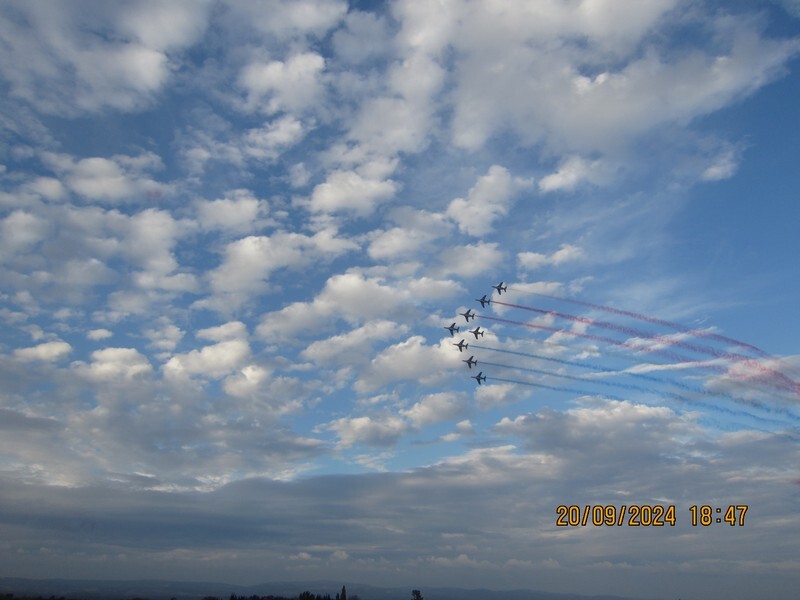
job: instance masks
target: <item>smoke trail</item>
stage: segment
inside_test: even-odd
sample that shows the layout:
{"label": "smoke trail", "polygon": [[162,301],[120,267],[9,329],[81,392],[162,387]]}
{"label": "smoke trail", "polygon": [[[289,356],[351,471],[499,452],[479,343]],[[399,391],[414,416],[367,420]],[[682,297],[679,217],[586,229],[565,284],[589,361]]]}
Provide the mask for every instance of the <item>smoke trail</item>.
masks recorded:
{"label": "smoke trail", "polygon": [[[473,344],[474,348],[548,361],[571,366],[616,374],[626,375],[666,385],[672,385],[692,393],[707,396],[726,398],[740,404],[762,410],[771,414],[779,414],[795,421],[800,421],[800,417],[785,408],[771,407],[765,403],[754,400],[747,400],[723,393],[688,385],[683,382],[626,371],[621,371],[599,365],[583,362],[546,356],[533,353],[529,353]],[[642,391],[649,393],[664,394],[683,402],[699,403],[699,401],[689,399],[681,395],[635,386],[624,386],[628,389]],[[595,381],[600,384],[604,382],[581,376],[582,381]],[[498,366],[505,366],[481,360],[482,364]],[[522,367],[517,367],[523,370],[532,370]],[[552,376],[562,376],[551,372]],[[750,413],[742,413],[758,418]],[[574,380],[574,377],[563,376]],[[712,405],[701,405],[708,408]],[[723,410],[717,406],[716,410]],[[549,373],[544,370],[540,373]],[[622,388],[622,383],[617,385]],[[540,372],[536,370],[532,372]]]}
{"label": "smoke trail", "polygon": [[662,392],[633,385],[613,381],[599,380],[594,380],[583,377],[552,372],[534,368],[503,364],[486,361],[480,361],[481,364],[501,368],[512,369],[576,381],[585,382],[589,382],[594,384],[628,390],[654,394],[660,394],[677,398],[675,399],[685,400],[683,397],[669,392]]}
{"label": "smoke trail", "polygon": [[[619,332],[632,336],[656,340],[660,342],[682,347],[692,351],[738,362],[744,364],[766,376],[773,378],[775,387],[800,394],[800,384],[782,373],[757,362],[750,357],[744,355],[720,351],[712,347],[678,340],[671,340],[661,336],[656,336],[641,330],[604,321],[595,320],[584,317],[494,300],[492,303],[537,313],[551,315],[568,320]],[[642,349],[651,352],[657,352],[657,350]]]}
{"label": "smoke trail", "polygon": [[[541,330],[561,334],[573,336],[626,348],[635,352],[640,352],[643,348],[622,341],[607,337],[561,329],[553,327],[518,321],[485,315],[477,314],[476,316],[479,318]],[[720,372],[726,372],[721,367],[699,363],[693,359],[664,349],[652,349],[647,351],[652,354],[659,354],[677,362],[695,364],[699,366]]]}
{"label": "smoke trail", "polygon": [[[499,377],[487,376],[487,380],[492,380],[510,383],[531,386],[556,391],[582,395],[585,396],[596,396],[600,395],[595,392],[564,387],[554,386],[527,381],[516,380]],[[603,397],[622,402],[626,402],[621,397],[608,394],[602,394]]]}
{"label": "smoke trail", "polygon": [[[787,426],[786,422],[753,414],[746,411],[736,410],[714,405],[704,402],[690,399],[674,394],[670,394],[671,397],[683,403],[733,417],[745,417],[761,423],[774,425]],[[534,382],[491,376],[486,376],[487,380],[492,380],[541,388],[561,392],[590,396],[599,396],[622,402],[628,402],[628,401],[612,394],[598,393],[574,388],[555,386]],[[800,421],[800,417],[789,415],[797,421]],[[558,377],[564,376],[554,375]]]}
{"label": "smoke trail", "polygon": [[656,383],[673,385],[694,393],[698,393],[706,395],[721,395],[699,388],[689,386],[681,382],[634,372],[620,370],[589,363],[547,356],[534,353],[528,353],[473,344],[472,346],[475,348],[504,353],[543,360],[560,364],[609,373],[625,375]]}
{"label": "smoke trail", "polygon": [[[556,317],[625,334],[632,337],[654,340],[666,345],[677,346],[703,354],[710,354],[719,358],[727,358],[737,360],[743,359],[747,360],[751,358],[740,354],[725,353],[710,346],[700,345],[655,334],[635,328],[625,326],[609,322],[560,312],[493,300],[493,303],[505,306]],[[641,349],[647,352],[647,347]]]}
{"label": "smoke trail", "polygon": [[649,360],[644,357],[612,351],[607,349],[600,350],[599,348],[584,347],[577,345],[563,344],[546,340],[541,340],[527,336],[519,336],[503,333],[502,335],[494,334],[499,337],[527,342],[537,344],[541,346],[567,349],[576,352],[598,354],[602,353],[605,356],[617,357],[630,362],[660,366],[666,366],[674,364],[668,362]]}
{"label": "smoke trail", "polygon": [[629,311],[570,298],[523,290],[516,288],[508,288],[511,290],[526,294],[538,296],[595,309],[609,313],[630,317],[638,320],[666,327],[698,337],[706,337],[748,349],[766,358],[770,356],[768,353],[756,346],[723,335],[701,330],[693,329],[681,324]]}

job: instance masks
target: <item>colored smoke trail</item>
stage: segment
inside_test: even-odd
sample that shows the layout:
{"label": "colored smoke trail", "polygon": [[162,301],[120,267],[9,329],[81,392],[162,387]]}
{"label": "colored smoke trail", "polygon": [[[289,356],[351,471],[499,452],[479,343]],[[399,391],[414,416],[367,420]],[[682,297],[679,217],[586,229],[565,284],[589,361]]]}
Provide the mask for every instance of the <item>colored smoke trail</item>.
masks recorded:
{"label": "colored smoke trail", "polygon": [[[740,399],[727,394],[690,386],[678,381],[612,369],[598,365],[528,353],[474,344],[474,348],[555,362],[561,364],[600,371],[633,376],[657,383],[676,386],[689,392],[706,396],[724,397],[737,403],[752,407],[773,414],[779,414],[796,422],[800,422],[800,417],[785,408],[773,408],[763,403],[751,400]],[[745,416],[766,422],[785,424],[784,422],[759,416],[743,411],[734,411],[669,392],[664,392],[654,389],[609,382],[583,377],[568,376],[541,370],[524,367],[514,367],[486,361],[479,360],[479,364],[508,368],[515,368],[526,371],[605,385],[611,385],[629,390],[667,396],[676,400],[711,410],[737,416]]]}
{"label": "colored smoke trail", "polygon": [[528,336],[517,336],[505,333],[501,334],[494,334],[505,339],[519,340],[524,342],[531,343],[546,347],[561,348],[575,352],[617,357],[630,362],[634,362],[638,364],[646,364],[658,366],[666,366],[674,364],[668,362],[649,360],[645,357],[622,353],[596,347],[585,347],[577,345],[565,344],[545,340],[541,340]]}
{"label": "colored smoke trail", "polygon": [[[487,381],[491,380],[534,387],[560,392],[582,395],[583,396],[599,396],[620,402],[629,402],[618,396],[611,394],[593,392],[580,389],[550,385],[528,381],[492,376],[486,376]],[[678,396],[676,398],[687,404],[692,405],[718,413],[733,417],[744,417],[766,424],[786,426],[785,422],[755,415],[746,411],[740,411],[712,405],[704,402],[691,400]]]}
{"label": "colored smoke trail", "polygon": [[492,376],[487,376],[487,380],[492,380],[541,388],[559,392],[578,394],[584,396],[596,396],[601,395],[606,398],[622,402],[626,402],[621,397],[608,394],[600,394],[593,392],[566,387],[554,386],[527,381],[524,381]]}
{"label": "colored smoke trail", "polygon": [[[546,356],[534,353],[528,353],[473,344],[471,345],[475,348],[504,353],[542,360],[575,367],[634,377],[651,382],[676,386],[691,392],[706,395],[720,395],[709,391],[694,387],[672,380],[643,374],[639,373],[615,369],[595,364],[572,360]],[[582,378],[588,381],[592,379]]]}
{"label": "colored smoke trail", "polygon": [[[655,334],[635,328],[595,319],[555,311],[498,301],[492,303],[546,315],[550,315],[567,320],[622,333],[635,338],[642,338],[648,340],[654,340],[665,345],[681,347],[702,354],[709,354],[719,358],[726,358],[734,360],[747,360],[751,358],[740,354],[726,353],[710,346],[700,345]],[[643,347],[642,351],[649,351],[647,347]]]}
{"label": "colored smoke trail", "polygon": [[[673,340],[634,328],[564,313],[494,300],[493,303],[509,307],[547,315],[551,315],[568,320],[619,332],[631,336],[653,340],[673,346],[678,346],[696,352],[737,362],[745,365],[772,379],[771,383],[776,387],[800,395],[800,384],[779,371],[765,366],[748,356],[721,351],[709,346],[678,340]],[[658,349],[640,348],[644,351],[661,353]]]}
{"label": "colored smoke trail", "polygon": [[633,318],[641,321],[666,327],[698,337],[705,337],[749,349],[764,358],[771,357],[768,353],[758,347],[748,343],[716,333],[694,329],[678,323],[665,320],[626,310],[565,297],[552,295],[509,287],[508,289],[525,294],[529,294],[591,308],[605,312]]}
{"label": "colored smoke trail", "polygon": [[[642,352],[641,347],[608,337],[562,329],[547,326],[478,314],[475,317],[510,324],[517,325],[540,330],[582,338],[626,348],[635,352]],[[725,372],[725,370],[715,365],[708,365],[704,363],[699,363],[693,359],[667,350],[659,349],[650,349],[648,353],[662,355],[674,361],[682,363],[696,364],[701,367],[721,372]]]}
{"label": "colored smoke trail", "polygon": [[612,381],[588,379],[584,377],[551,372],[544,370],[534,368],[483,361],[479,361],[480,364],[501,368],[512,369],[576,381],[584,382],[627,390],[653,394],[659,394],[686,401],[686,399],[678,395],[667,392],[663,392],[638,386]]}

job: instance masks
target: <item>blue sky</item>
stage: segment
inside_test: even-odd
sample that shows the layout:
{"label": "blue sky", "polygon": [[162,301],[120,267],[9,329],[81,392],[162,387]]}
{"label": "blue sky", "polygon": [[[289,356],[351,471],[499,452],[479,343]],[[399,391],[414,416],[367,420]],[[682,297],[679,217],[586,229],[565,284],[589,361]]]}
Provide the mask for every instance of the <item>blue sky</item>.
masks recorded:
{"label": "blue sky", "polygon": [[[800,357],[797,352],[800,157],[800,6],[795,2],[704,2],[684,0],[359,3],[275,0],[260,2],[6,2],[0,5],[0,127],[0,320],[0,552],[3,576],[207,579],[235,582],[327,578],[415,587],[445,585],[685,598],[792,598],[798,583],[798,440]],[[555,527],[556,506],[675,504],[679,523],[667,528]],[[749,504],[745,526],[691,527],[689,506]],[[474,339],[460,314],[474,310],[485,337]],[[474,299],[486,294],[496,302],[482,309]],[[473,346],[461,354],[452,344],[463,338]],[[462,330],[452,338],[443,328],[454,321]],[[500,296],[490,287],[503,280],[509,289]]]}

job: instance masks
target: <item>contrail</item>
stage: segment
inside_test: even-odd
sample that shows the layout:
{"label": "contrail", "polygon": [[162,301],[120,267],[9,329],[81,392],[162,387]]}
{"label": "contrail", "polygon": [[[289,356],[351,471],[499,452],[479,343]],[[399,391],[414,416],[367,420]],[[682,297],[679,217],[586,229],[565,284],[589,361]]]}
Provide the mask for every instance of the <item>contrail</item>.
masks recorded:
{"label": "contrail", "polygon": [[733,338],[711,332],[694,329],[678,323],[608,306],[570,298],[523,290],[509,287],[508,289],[525,294],[529,294],[595,309],[609,313],[630,317],[642,321],[666,327],[698,337],[705,337],[749,349],[765,358],[770,357],[768,353],[756,346]]}

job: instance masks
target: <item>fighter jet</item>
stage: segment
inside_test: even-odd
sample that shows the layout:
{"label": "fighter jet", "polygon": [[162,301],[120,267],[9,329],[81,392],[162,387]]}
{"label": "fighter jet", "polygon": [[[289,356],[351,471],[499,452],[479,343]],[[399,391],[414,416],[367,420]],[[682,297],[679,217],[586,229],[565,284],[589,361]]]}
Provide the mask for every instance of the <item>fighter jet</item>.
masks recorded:
{"label": "fighter jet", "polygon": [[463,352],[464,349],[468,348],[469,344],[465,342],[463,338],[458,344],[452,344],[457,347],[458,347],[460,352]]}
{"label": "fighter jet", "polygon": [[481,299],[476,299],[481,305],[482,309],[483,307],[484,309],[487,304],[491,303],[491,300],[487,298],[488,297],[484,294]]}
{"label": "fighter jet", "polygon": [[475,313],[474,313],[469,309],[464,313],[458,313],[465,318],[466,322],[469,322],[470,318],[474,319],[475,317]]}
{"label": "fighter jet", "polygon": [[465,362],[468,366],[471,369],[473,365],[476,365],[478,361],[473,357],[475,356],[471,356],[466,360],[462,360],[462,362]]}
{"label": "fighter jet", "polygon": [[459,327],[456,327],[456,323],[454,322],[448,327],[443,327],[450,332],[451,336],[453,336],[455,332],[459,332]]}
{"label": "fighter jet", "polygon": [[486,376],[483,375],[480,371],[479,374],[475,376],[470,376],[473,378],[477,380],[478,385],[482,385],[482,381],[486,381]]}
{"label": "fighter jet", "polygon": [[503,291],[507,291],[507,286],[504,286],[502,280],[498,285],[492,286],[493,288],[497,290],[499,296],[500,295],[501,295]]}
{"label": "fighter jet", "polygon": [[475,330],[468,331],[474,335],[476,340],[477,340],[479,336],[483,338],[484,332],[483,330],[482,332],[479,325]]}

